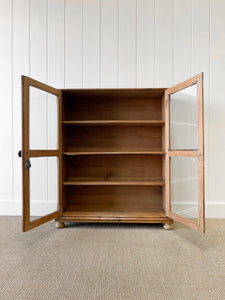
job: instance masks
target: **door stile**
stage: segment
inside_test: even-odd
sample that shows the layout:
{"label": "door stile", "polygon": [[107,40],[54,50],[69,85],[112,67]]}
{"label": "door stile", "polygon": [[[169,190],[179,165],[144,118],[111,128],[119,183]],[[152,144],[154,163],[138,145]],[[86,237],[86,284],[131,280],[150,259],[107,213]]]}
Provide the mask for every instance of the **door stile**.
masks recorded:
{"label": "door stile", "polygon": [[165,158],[165,195],[166,199],[165,203],[166,213],[168,217],[169,215],[169,211],[171,210],[170,191],[170,160],[168,152],[168,149],[170,149],[169,127],[169,120],[170,122],[169,115],[169,97],[168,93],[165,92],[165,153],[166,151]]}
{"label": "door stile", "polygon": [[[205,213],[204,192],[204,159],[203,154],[199,157],[198,162],[198,168],[199,186],[199,223],[199,230],[203,233],[205,232]],[[203,204],[202,202],[203,200]],[[204,217],[202,217],[203,215]]]}
{"label": "door stile", "polygon": [[[175,86],[170,88],[165,91],[165,140],[166,162],[165,166],[166,178],[166,215],[171,218],[186,225],[203,233],[205,232],[205,216],[204,193],[204,133],[203,100],[203,73],[201,73]],[[187,87],[192,85],[197,83],[197,110],[198,122],[197,120],[198,128],[198,150],[170,150],[170,100],[169,95],[174,93]],[[171,176],[170,172],[171,168],[171,158],[176,156],[197,157],[198,159],[198,216],[199,222],[197,223],[191,220],[177,214],[171,211]]]}
{"label": "door stile", "polygon": [[198,166],[199,188],[199,221],[200,231],[204,233],[205,231],[205,201],[204,203],[205,195],[205,188],[204,183],[205,185],[204,174],[204,109],[203,96],[204,92],[203,81],[203,73],[201,73],[198,78],[197,85],[198,107],[198,143],[199,155]]}
{"label": "door stile", "polygon": [[[23,185],[23,222],[22,227],[23,231],[27,231],[32,229],[53,219],[58,217],[61,210],[62,199],[61,198],[62,181],[60,172],[62,167],[62,146],[61,139],[62,133],[60,125],[62,124],[61,119],[61,91],[26,76],[22,76],[22,150],[22,163]],[[59,191],[59,197],[58,210],[49,214],[32,221],[30,221],[30,169],[26,167],[26,161],[29,161],[29,157],[50,157],[53,156],[58,157],[59,165],[59,173],[58,177]],[[30,90],[30,86],[37,88],[46,92],[54,95],[58,97],[58,115],[59,129],[58,136],[59,146],[59,150],[30,150],[29,145],[29,138],[30,134],[29,129],[29,108]]]}
{"label": "door stile", "polygon": [[58,156],[59,160],[59,187],[58,185],[59,191],[59,215],[62,215],[63,213],[63,152],[62,133],[62,129],[63,131],[62,124],[62,92],[61,90],[59,91],[58,100],[58,121],[59,147],[59,152]]}
{"label": "door stile", "polygon": [[31,198],[30,197],[29,182],[29,171],[25,169],[25,163],[27,159],[29,159],[28,153],[29,145],[29,85],[27,81],[22,77],[22,150],[23,148],[22,155],[22,163],[23,185],[23,222],[22,227],[23,231],[24,231],[28,230],[29,226],[30,211],[30,207],[27,203],[27,199]]}

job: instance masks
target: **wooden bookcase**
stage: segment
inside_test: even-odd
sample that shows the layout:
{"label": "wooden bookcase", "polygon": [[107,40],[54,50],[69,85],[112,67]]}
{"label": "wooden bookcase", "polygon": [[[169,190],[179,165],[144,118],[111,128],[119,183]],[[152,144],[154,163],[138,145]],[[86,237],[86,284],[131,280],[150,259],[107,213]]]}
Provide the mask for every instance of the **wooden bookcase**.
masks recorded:
{"label": "wooden bookcase", "polygon": [[[133,89],[56,89],[22,75],[23,101],[23,148],[21,154],[23,161],[23,230],[26,231],[55,218],[57,227],[64,227],[64,222],[112,222],[147,223],[163,223],[165,229],[170,229],[174,219],[204,233],[204,209],[203,142],[203,125],[202,73],[172,88]],[[50,157],[54,156],[58,158],[59,186],[58,195],[59,201],[57,211],[32,221],[30,211],[30,180],[29,176],[30,164],[29,157]],[[30,87],[34,87],[58,97],[58,146],[56,150],[30,149],[29,115]],[[197,149],[170,149],[170,95],[171,95],[193,85],[197,87],[196,103],[198,119],[197,124],[198,145]],[[198,216],[197,220],[184,217],[173,211],[171,207],[171,157],[196,157],[198,161]]]}

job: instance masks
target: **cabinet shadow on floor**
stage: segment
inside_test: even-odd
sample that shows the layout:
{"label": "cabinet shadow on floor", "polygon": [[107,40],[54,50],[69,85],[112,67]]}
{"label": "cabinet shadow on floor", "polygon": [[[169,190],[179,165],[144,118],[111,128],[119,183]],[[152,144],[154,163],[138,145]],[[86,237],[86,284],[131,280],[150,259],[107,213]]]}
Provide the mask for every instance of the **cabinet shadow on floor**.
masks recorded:
{"label": "cabinet shadow on floor", "polygon": [[[203,252],[207,252],[217,248],[224,244],[224,242],[221,238],[222,234],[223,233],[219,231],[215,232],[213,224],[214,220],[215,219],[206,219],[205,235],[193,229],[192,231],[191,229],[180,223],[175,221],[173,225],[173,229],[172,231],[174,235],[175,238],[183,240],[185,244],[186,243],[197,248],[197,250],[201,250]],[[224,220],[220,219],[223,224],[221,224],[221,231],[224,231],[223,227],[224,225]],[[216,219],[217,222],[220,220]],[[217,229],[218,227],[218,223],[217,224]]]}
{"label": "cabinet shadow on floor", "polygon": [[92,223],[86,222],[88,223],[82,222],[65,222],[66,227],[61,230],[63,230],[71,228],[88,229],[106,229],[104,230],[113,229],[119,229],[124,230],[129,229],[145,229],[154,230],[158,229],[163,230],[163,224],[157,223]]}

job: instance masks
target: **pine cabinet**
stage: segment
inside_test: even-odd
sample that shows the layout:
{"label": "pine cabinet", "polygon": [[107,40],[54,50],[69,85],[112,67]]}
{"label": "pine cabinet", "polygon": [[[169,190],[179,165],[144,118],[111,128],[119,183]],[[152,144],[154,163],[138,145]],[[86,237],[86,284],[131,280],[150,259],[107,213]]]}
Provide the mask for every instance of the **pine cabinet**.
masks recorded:
{"label": "pine cabinet", "polygon": [[65,227],[64,222],[95,222],[162,223],[165,229],[171,229],[171,224],[175,220],[204,233],[204,162],[203,139],[203,75],[202,73],[170,88],[66,89],[57,89],[22,75],[22,150],[20,154],[22,158],[23,192],[23,232],[54,219],[56,220],[56,227]]}

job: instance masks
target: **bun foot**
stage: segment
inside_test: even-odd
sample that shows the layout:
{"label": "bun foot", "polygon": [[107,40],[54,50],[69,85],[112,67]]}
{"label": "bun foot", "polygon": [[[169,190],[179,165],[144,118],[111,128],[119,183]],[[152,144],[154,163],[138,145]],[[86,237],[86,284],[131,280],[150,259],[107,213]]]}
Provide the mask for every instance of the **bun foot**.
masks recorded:
{"label": "bun foot", "polygon": [[173,225],[168,223],[164,223],[163,226],[164,229],[167,230],[172,230],[173,229]]}
{"label": "bun foot", "polygon": [[65,226],[64,222],[61,222],[55,221],[55,227],[58,228],[64,228]]}

